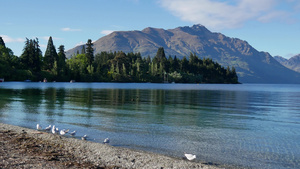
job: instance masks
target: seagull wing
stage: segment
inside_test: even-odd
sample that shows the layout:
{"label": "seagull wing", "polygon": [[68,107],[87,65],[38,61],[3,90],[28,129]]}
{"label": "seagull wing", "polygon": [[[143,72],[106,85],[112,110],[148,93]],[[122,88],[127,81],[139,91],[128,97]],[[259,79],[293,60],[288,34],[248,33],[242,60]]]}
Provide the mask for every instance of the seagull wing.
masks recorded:
{"label": "seagull wing", "polygon": [[185,156],[188,160],[192,160],[196,158],[196,155],[190,154],[185,154]]}

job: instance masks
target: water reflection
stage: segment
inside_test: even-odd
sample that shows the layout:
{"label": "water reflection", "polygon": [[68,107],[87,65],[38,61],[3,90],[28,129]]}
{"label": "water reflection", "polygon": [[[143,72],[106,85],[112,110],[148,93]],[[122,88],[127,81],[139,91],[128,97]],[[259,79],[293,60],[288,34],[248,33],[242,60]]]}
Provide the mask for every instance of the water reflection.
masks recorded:
{"label": "water reflection", "polygon": [[[59,117],[63,117],[65,112],[73,111],[80,111],[79,117],[89,119],[100,114],[109,118],[115,118],[119,119],[128,118],[139,123],[156,124],[166,124],[170,126],[190,126],[222,128],[236,128],[246,129],[245,123],[238,123],[232,124],[233,120],[237,119],[249,118],[253,112],[246,111],[252,105],[247,105],[249,102],[249,96],[243,92],[221,91],[193,90],[170,90],[154,89],[150,90],[140,89],[93,89],[89,88],[85,89],[49,88],[42,89],[32,88],[19,89],[21,90],[5,89],[1,89],[0,109],[3,109],[9,105],[18,105],[18,112],[10,112],[13,113],[23,113],[26,119],[30,119],[35,114],[42,114],[48,119]],[[0,112],[5,112],[10,110],[4,110]],[[77,117],[75,112],[74,117]]]}

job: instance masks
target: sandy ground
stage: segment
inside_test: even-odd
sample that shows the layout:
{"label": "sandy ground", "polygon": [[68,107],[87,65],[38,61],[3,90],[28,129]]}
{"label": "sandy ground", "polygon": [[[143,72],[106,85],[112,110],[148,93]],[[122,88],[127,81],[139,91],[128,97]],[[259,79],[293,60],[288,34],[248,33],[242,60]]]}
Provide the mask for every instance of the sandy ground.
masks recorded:
{"label": "sandy ground", "polygon": [[167,168],[192,168],[215,169],[219,167],[211,165],[206,165],[184,159],[169,157],[163,155],[117,147],[73,138],[69,138],[54,134],[15,126],[0,123],[0,168],[160,168],[158,169]]}

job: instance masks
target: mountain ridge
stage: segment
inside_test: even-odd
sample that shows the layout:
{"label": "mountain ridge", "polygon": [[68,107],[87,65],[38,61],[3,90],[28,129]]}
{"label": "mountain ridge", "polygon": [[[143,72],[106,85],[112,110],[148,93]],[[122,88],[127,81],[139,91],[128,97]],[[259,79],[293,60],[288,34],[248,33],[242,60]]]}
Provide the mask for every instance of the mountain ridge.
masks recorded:
{"label": "mountain ridge", "polygon": [[286,67],[299,73],[300,73],[300,54],[299,54],[297,55],[296,55],[292,57],[289,59],[284,58],[280,56],[275,56],[274,58],[281,64]]}
{"label": "mountain ridge", "polygon": [[[167,56],[176,56],[180,58],[191,55],[189,53],[194,53],[201,58],[210,58],[224,66],[236,67],[240,82],[245,83],[300,83],[300,74],[283,66],[268,53],[258,51],[250,45],[247,41],[236,38],[228,37],[220,33],[209,31],[205,26],[198,24],[198,25],[179,27],[172,29],[167,29],[147,27],[141,31],[116,31],[95,41],[94,46],[95,54],[104,51],[122,51],[126,53],[133,52],[135,53],[140,52],[143,57],[154,57],[159,47],[163,47]],[[81,51],[82,46],[78,46],[66,52],[68,57],[77,51]]]}

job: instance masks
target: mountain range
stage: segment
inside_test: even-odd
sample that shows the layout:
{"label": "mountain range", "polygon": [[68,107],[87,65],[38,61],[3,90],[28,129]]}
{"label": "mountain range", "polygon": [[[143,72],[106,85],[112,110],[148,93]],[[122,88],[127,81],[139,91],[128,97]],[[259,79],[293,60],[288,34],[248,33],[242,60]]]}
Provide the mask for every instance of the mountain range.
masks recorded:
{"label": "mountain range", "polygon": [[[94,53],[99,53],[102,51],[122,51],[126,53],[133,52],[140,52],[143,57],[154,57],[159,47],[163,47],[167,56],[177,56],[177,58],[188,57],[190,53],[194,53],[201,58],[210,58],[219,63],[225,67],[230,66],[236,69],[240,82],[245,83],[300,83],[300,73],[294,71],[284,66],[275,59],[267,52],[260,52],[255,49],[247,42],[241,39],[228,37],[220,33],[212,32],[202,25],[197,24],[190,27],[186,26],[168,30],[148,27],[140,31],[116,31],[99,39],[93,43]],[[69,57],[81,50],[83,46],[76,46],[75,48],[71,49],[66,52],[67,57]]]}
{"label": "mountain range", "polygon": [[296,55],[292,57],[289,59],[284,58],[280,56],[275,56],[274,58],[280,63],[286,67],[290,69],[300,73],[300,54],[299,54],[297,55]]}

